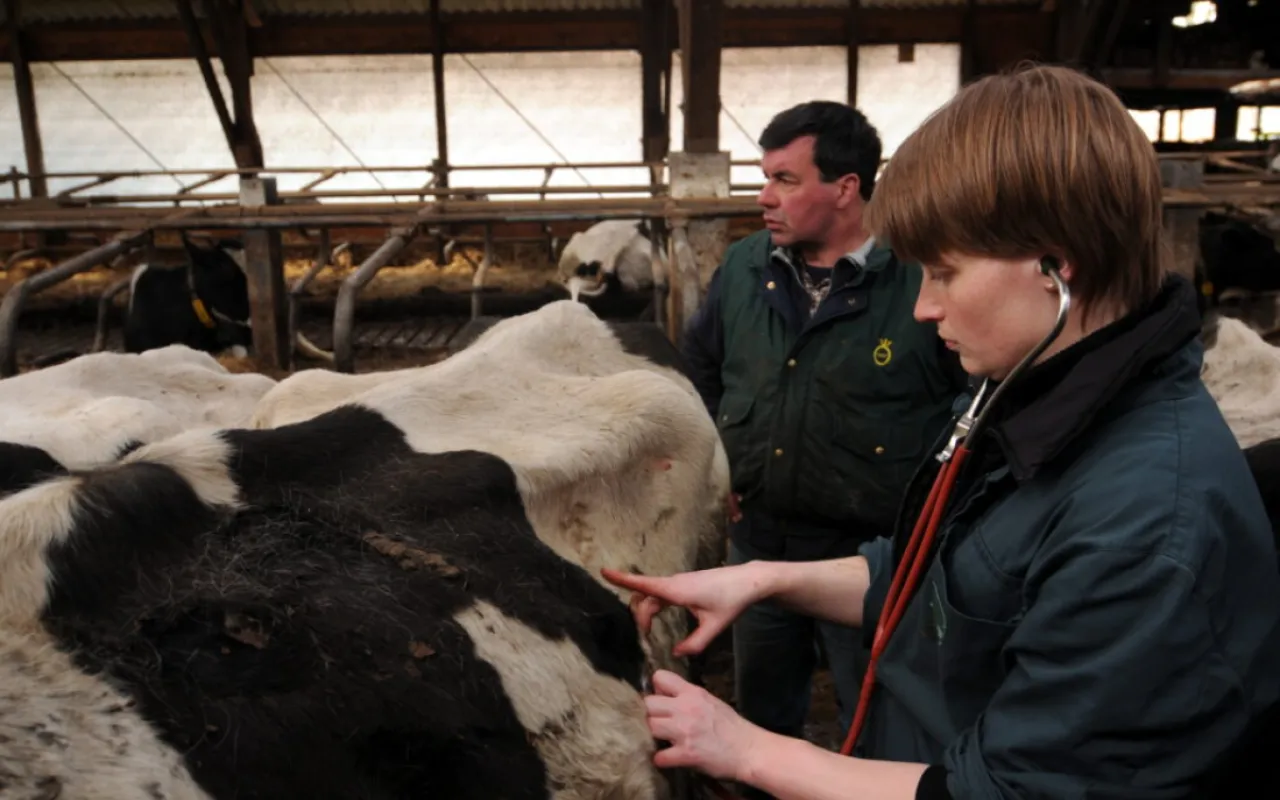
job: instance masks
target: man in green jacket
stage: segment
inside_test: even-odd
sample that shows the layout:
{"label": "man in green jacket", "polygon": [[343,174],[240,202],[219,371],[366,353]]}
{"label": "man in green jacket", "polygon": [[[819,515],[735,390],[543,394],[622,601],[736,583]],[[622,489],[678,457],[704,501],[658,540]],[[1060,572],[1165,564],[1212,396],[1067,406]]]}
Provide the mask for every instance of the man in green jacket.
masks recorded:
{"label": "man in green jacket", "polygon": [[[730,527],[730,561],[809,561],[854,555],[859,545],[890,532],[904,489],[951,417],[953,403],[967,386],[967,376],[937,336],[935,325],[916,323],[912,313],[922,277],[918,265],[900,263],[890,249],[872,240],[862,227],[863,206],[871,195],[882,149],[878,134],[861,113],[844,104],[815,101],[783,111],[770,122],[760,139],[767,182],[758,198],[767,228],[733,244],[710,282],[707,298],[688,328],[681,347],[693,380],[718,425],[731,464],[733,492],[739,508]],[[733,630],[738,709],[750,721],[784,735],[802,736],[818,645],[824,648],[837,689],[842,728],[851,721],[867,656],[858,630],[820,622],[763,602],[739,618]]]}

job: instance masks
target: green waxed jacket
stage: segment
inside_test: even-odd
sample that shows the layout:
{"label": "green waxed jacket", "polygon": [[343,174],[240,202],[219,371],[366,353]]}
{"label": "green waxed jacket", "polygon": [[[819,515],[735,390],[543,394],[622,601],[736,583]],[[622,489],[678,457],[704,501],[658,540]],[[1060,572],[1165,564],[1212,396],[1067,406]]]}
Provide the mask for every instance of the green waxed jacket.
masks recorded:
{"label": "green waxed jacket", "polygon": [[968,383],[954,356],[943,348],[933,325],[917,323],[912,314],[921,279],[919,268],[900,263],[888,248],[873,247],[863,266],[847,255],[834,266],[831,291],[810,319],[807,299],[788,252],[774,246],[766,230],[732,244],[712,281],[706,301],[692,322],[683,347],[694,380],[716,421],[729,457],[734,491],[741,495],[743,508],[822,529],[842,528],[858,539],[889,530],[906,484],[952,415],[952,404]]}

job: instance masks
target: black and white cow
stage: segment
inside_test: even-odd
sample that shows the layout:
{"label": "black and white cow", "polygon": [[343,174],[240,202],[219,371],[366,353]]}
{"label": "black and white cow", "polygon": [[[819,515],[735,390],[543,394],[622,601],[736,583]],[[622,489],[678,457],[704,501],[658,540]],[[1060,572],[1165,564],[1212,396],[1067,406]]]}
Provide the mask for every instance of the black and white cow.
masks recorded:
{"label": "black and white cow", "polygon": [[667,783],[651,762],[656,747],[645,726],[641,690],[645,657],[627,604],[538,538],[526,513],[516,470],[500,457],[475,451],[419,452],[401,427],[373,409],[347,406],[276,430],[194,431],[139,448],[112,465],[50,479],[0,500],[0,730],[0,777],[18,797],[122,798],[526,798],[647,800],[667,796]]}
{"label": "black and white cow", "polygon": [[1201,223],[1200,242],[1203,265],[1203,277],[1208,283],[1206,294],[1216,303],[1225,292],[1233,290],[1249,292],[1270,292],[1280,290],[1280,256],[1275,238],[1248,222],[1215,214],[1207,214]]}
{"label": "black and white cow", "polygon": [[1267,231],[1264,226],[1217,214],[1207,214],[1201,224],[1200,242],[1202,262],[1196,276],[1200,284],[1202,313],[1212,311],[1244,320],[1272,341],[1280,337],[1280,256],[1275,233]]}
{"label": "black and white cow", "polygon": [[[188,261],[182,266],[168,267],[145,264],[134,269],[124,329],[125,350],[135,353],[176,344],[216,354],[228,351],[235,357],[245,357],[252,346],[251,311],[243,245],[234,239],[219,239],[212,248],[199,245],[182,237]],[[294,338],[298,352],[313,358],[332,362],[333,354],[315,345],[300,332],[296,332]]]}
{"label": "black and white cow", "polygon": [[[603,300],[622,301],[628,298],[651,303],[654,284],[654,265],[650,226],[647,221],[623,220],[604,220],[572,235],[560,254],[557,279],[575,301],[581,299],[589,305],[599,306]],[[666,247],[658,247],[658,284],[666,286],[667,264]],[[649,304],[641,313],[641,319],[653,319],[653,307]]]}
{"label": "black and white cow", "polygon": [[[652,321],[632,321],[604,320],[607,326],[626,353],[641,357],[659,366],[673,370],[688,378],[687,366],[677,347],[672,343],[663,329]],[[447,344],[451,356],[474,344],[478,337],[499,323],[504,318],[493,316],[482,316],[471,320]]]}
{"label": "black and white cow", "polygon": [[183,235],[186,264],[174,267],[144,264],[136,268],[132,276],[124,329],[125,351],[135,353],[179,343],[211,354],[231,349],[242,357],[252,345],[249,299],[242,244],[232,239],[220,239],[214,247],[202,247]]}
{"label": "black and white cow", "polygon": [[[554,549],[598,577],[600,567],[622,564],[647,574],[666,574],[717,564],[723,559],[729,472],[719,433],[691,382],[670,365],[674,350],[654,325],[632,332],[629,346],[585,305],[564,299],[492,325],[467,347],[439,363],[411,369],[350,375],[316,368],[290,374],[260,399],[250,427],[274,428],[307,420],[342,406],[358,404],[381,412],[403,429],[418,452],[481,451],[500,457],[517,471],[521,494],[536,534]],[[688,633],[688,621],[675,610],[656,619],[647,641],[655,665],[687,674],[688,664],[671,656],[671,648]],[[630,593],[607,584],[622,599]]]}
{"label": "black and white cow", "polygon": [[218,428],[247,426],[261,398],[277,384],[272,378],[256,373],[231,373],[210,354],[178,344],[139,353],[100,352],[78,357],[67,362],[0,380],[0,442],[37,448],[68,469],[87,469],[114,461],[134,442],[153,442],[197,427]]}

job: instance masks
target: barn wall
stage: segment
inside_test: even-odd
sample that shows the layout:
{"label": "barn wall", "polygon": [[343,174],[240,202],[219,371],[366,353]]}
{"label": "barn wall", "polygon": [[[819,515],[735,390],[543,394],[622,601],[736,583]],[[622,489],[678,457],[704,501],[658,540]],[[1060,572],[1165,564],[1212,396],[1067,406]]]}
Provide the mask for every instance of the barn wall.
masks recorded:
{"label": "barn wall", "polygon": [[[632,161],[640,159],[640,66],[637,52],[450,55],[445,59],[450,159],[453,165]],[[257,59],[253,88],[257,122],[268,166],[427,165],[436,155],[430,56]],[[232,161],[194,60],[167,61],[35,63],[33,69],[47,167],[51,172],[231,167]],[[756,138],[774,112],[805,99],[845,99],[845,48],[730,48],[723,53],[721,143],[737,159],[757,159]],[[959,49],[956,45],[916,45],[914,62],[899,63],[897,46],[861,47],[859,69],[861,106],[881,132],[888,154],[932,110],[958,89]],[[0,64],[0,169],[25,165],[10,66]],[[558,170],[550,183],[563,186],[645,183],[644,170]],[[416,188],[428,180],[425,171],[338,177],[324,185],[334,188]],[[541,171],[463,172],[453,175],[453,186],[538,185]],[[176,179],[161,177],[125,181],[91,190],[95,193],[171,193],[180,185]],[[672,148],[682,146],[681,85],[673,80]],[[758,183],[758,168],[736,168],[734,182]],[[281,189],[296,188],[315,176],[280,176]],[[233,192],[229,179],[208,188]],[[73,181],[53,181],[50,191],[66,188]]]}

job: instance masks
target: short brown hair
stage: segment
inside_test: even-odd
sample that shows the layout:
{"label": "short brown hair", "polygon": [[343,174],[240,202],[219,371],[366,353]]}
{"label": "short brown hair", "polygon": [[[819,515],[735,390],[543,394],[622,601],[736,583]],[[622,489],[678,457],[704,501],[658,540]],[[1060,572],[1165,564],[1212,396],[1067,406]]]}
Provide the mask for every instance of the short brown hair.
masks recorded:
{"label": "short brown hair", "polygon": [[1163,275],[1161,253],[1162,180],[1154,148],[1114,93],[1099,82],[1066,67],[1029,65],[969,84],[921,125],[890,158],[864,217],[867,228],[904,259],[931,263],[947,251],[996,258],[1028,258],[1052,254],[1074,266],[1070,288],[1086,313],[1099,300],[1115,300],[1125,312],[1142,306],[1156,295]]}

